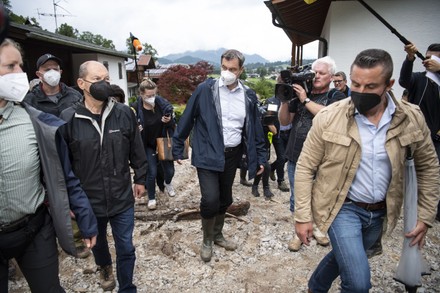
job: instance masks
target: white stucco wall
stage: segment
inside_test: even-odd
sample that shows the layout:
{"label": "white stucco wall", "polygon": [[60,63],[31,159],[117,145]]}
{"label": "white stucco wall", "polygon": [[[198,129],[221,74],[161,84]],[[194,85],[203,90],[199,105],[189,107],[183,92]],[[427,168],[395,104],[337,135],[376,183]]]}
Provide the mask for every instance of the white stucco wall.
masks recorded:
{"label": "white stucco wall", "polygon": [[[120,57],[110,56],[108,55],[98,54],[98,61],[102,63],[107,62],[108,64],[108,69],[110,77],[110,82],[117,85],[122,88],[125,94],[126,99],[126,103],[128,103],[128,98],[127,77],[125,63],[125,59]],[[121,64],[122,68],[122,78],[120,78],[119,73],[119,63]]]}
{"label": "white stucco wall", "polygon": [[[331,4],[323,31],[323,37],[327,39],[329,48],[328,55],[335,59],[338,71],[342,69],[348,76],[351,64],[357,54],[364,49],[373,48],[383,49],[390,53],[394,62],[394,72],[393,77],[396,81],[393,88],[396,97],[401,97],[403,90],[398,83],[401,65],[406,55],[403,49],[404,45],[396,36],[369,11],[357,1],[338,1]],[[367,0],[366,3],[370,6],[402,35],[415,44],[424,56],[427,48],[431,43],[440,43],[440,0]],[[417,59],[414,65],[414,71],[424,71],[421,61]]]}
{"label": "white stucco wall", "polygon": [[[77,78],[79,66],[84,62],[90,60],[94,60],[104,64],[105,62],[108,64],[108,68],[110,77],[110,81],[112,84],[116,84],[123,89],[126,97],[126,104],[128,104],[128,97],[127,77],[125,63],[125,59],[121,57],[112,56],[101,54],[93,53],[88,54],[72,54],[73,58],[72,64],[75,78]],[[119,67],[118,63],[121,63],[122,69],[122,78],[119,77]]]}

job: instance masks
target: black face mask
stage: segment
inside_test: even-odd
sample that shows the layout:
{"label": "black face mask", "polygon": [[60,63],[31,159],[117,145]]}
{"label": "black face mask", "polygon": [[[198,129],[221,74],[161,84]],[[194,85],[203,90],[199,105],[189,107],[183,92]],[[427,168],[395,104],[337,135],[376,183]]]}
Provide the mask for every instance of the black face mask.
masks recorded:
{"label": "black face mask", "polygon": [[97,82],[92,83],[89,90],[90,90],[90,94],[97,100],[102,101],[106,101],[108,98],[112,93],[112,89],[109,82],[105,81],[106,80],[102,80]]}
{"label": "black face mask", "polygon": [[381,95],[380,95],[373,93],[361,93],[353,91],[351,91],[351,99],[353,102],[356,108],[360,114],[364,115],[371,109],[378,105],[381,101]]}

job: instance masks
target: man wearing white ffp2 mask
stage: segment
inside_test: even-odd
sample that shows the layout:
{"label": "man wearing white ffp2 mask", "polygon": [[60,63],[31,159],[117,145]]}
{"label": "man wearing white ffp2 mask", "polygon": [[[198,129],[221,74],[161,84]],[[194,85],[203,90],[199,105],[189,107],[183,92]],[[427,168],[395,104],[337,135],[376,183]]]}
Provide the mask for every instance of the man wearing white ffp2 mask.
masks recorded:
{"label": "man wearing white ffp2 mask", "polygon": [[59,116],[62,111],[82,99],[81,93],[65,85],[64,83],[60,82],[62,72],[61,67],[61,59],[51,54],[47,53],[39,57],[36,63],[36,69],[37,67],[36,75],[40,80],[39,84],[30,89],[31,90],[26,96],[24,101],[41,111],[53,114],[54,115]]}

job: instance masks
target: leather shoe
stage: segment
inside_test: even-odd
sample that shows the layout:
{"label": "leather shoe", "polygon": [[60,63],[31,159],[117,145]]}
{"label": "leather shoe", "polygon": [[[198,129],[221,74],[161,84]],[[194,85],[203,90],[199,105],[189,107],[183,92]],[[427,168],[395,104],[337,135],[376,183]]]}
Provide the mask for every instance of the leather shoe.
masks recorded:
{"label": "leather shoe", "polygon": [[289,192],[290,190],[290,189],[285,182],[286,181],[282,181],[278,183],[278,187],[281,191],[285,192]]}
{"label": "leather shoe", "polygon": [[214,241],[214,245],[215,244],[226,249],[226,250],[231,251],[236,250],[238,246],[237,245],[237,244],[231,241],[226,240],[223,236],[219,236],[221,237],[217,237]]}
{"label": "leather shoe", "polygon": [[313,236],[319,245],[326,246],[328,246],[330,242],[327,236],[323,233],[314,225],[313,228]]}
{"label": "leather shoe", "polygon": [[302,243],[298,236],[295,234],[293,239],[288,243],[288,248],[290,251],[297,252],[301,247]]}
{"label": "leather shoe", "polygon": [[245,185],[243,186],[248,186],[248,187],[252,186],[252,183],[248,181],[245,179],[240,179],[240,184]]}
{"label": "leather shoe", "polygon": [[270,173],[270,179],[273,181],[277,180],[276,179],[275,174],[275,170],[271,170]]}
{"label": "leather shoe", "polygon": [[265,186],[267,187],[263,187],[263,190],[264,196],[266,200],[270,200],[274,195],[271,191],[269,187],[270,186]]}
{"label": "leather shoe", "polygon": [[259,197],[260,195],[258,190],[258,186],[252,185],[252,193],[255,197]]}

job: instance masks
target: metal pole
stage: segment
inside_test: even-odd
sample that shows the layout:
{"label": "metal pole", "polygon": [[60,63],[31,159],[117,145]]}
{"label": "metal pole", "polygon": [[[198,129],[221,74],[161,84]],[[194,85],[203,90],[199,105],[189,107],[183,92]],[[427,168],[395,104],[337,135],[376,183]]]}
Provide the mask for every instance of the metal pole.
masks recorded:
{"label": "metal pole", "polygon": [[[394,34],[406,45],[410,44],[410,42],[403,36],[383,18],[374,10],[367,4],[362,0],[358,0],[358,2],[362,5],[368,10],[377,18]],[[425,60],[426,59],[420,52],[416,52],[416,54],[421,60]]]}
{"label": "metal pole", "polygon": [[138,69],[137,62],[137,58],[136,49],[132,43],[133,48],[133,52],[135,65],[135,70],[137,85],[139,89],[140,84],[139,81]]}

